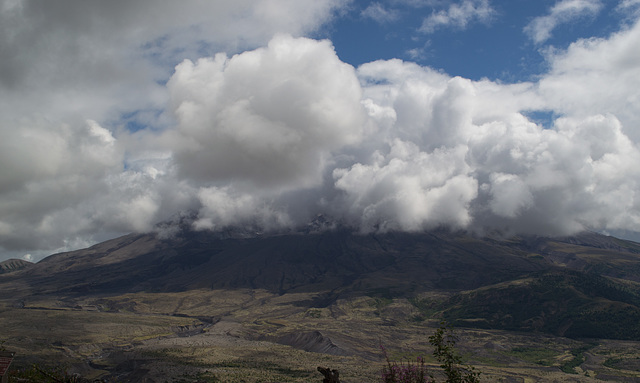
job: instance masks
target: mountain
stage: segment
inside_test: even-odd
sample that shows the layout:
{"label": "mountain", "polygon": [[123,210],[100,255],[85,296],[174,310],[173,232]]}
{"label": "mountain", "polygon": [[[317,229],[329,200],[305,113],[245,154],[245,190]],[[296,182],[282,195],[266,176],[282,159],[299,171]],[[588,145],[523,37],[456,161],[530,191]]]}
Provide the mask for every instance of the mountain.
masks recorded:
{"label": "mountain", "polygon": [[35,296],[88,297],[140,292],[166,293],[205,289],[261,289],[277,294],[316,292],[315,298],[305,304],[312,308],[326,307],[342,298],[365,296],[383,299],[408,298],[422,313],[414,320],[441,317],[455,324],[470,327],[540,332],[573,337],[593,337],[640,340],[640,332],[635,324],[640,323],[640,244],[592,233],[565,238],[520,237],[512,238],[488,237],[481,238],[462,232],[436,231],[421,233],[360,234],[338,229],[314,234],[294,233],[275,235],[253,234],[237,231],[218,233],[185,230],[171,238],[160,238],[153,234],[132,234],[98,244],[87,249],[53,255],[22,270],[0,275],[1,296],[16,299]]}
{"label": "mountain", "polygon": [[54,366],[67,365],[83,377],[125,382],[200,381],[319,381],[317,366],[337,368],[343,381],[377,381],[383,361],[379,351],[381,345],[395,361],[410,355],[426,355],[431,372],[439,366],[431,358],[427,338],[443,319],[456,327],[461,354],[481,370],[488,381],[638,381],[640,374],[640,264],[640,244],[588,232],[567,238],[480,236],[444,230],[417,233],[358,233],[323,223],[295,232],[277,234],[239,228],[220,232],[181,230],[173,235],[131,234],[80,250],[52,255],[35,264],[12,261],[1,264],[11,271],[0,274],[0,323],[3,346],[16,352],[15,370],[28,368],[35,363]]}
{"label": "mountain", "polygon": [[26,260],[18,259],[10,259],[5,261],[0,262],[0,274],[8,273],[24,269],[29,267],[34,264]]}
{"label": "mountain", "polygon": [[316,234],[294,234],[245,237],[186,231],[176,238],[160,239],[152,234],[134,234],[108,241],[83,250],[52,255],[15,277],[30,286],[29,294],[62,293],[70,294],[115,293],[142,291],[170,292],[194,289],[259,288],[282,294],[299,291],[331,291],[341,295],[368,293],[375,291],[389,295],[401,295],[409,292],[437,289],[471,289],[508,280],[550,267],[546,260],[531,257],[523,250],[509,243],[494,243],[466,235],[437,232],[418,234],[397,233],[360,235],[342,229]]}

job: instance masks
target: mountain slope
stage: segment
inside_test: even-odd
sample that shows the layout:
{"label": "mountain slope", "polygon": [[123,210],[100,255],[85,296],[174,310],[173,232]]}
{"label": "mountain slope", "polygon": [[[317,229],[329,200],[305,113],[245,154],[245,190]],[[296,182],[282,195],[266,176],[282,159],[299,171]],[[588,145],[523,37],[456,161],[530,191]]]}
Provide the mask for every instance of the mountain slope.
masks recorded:
{"label": "mountain slope", "polygon": [[438,233],[418,234],[392,233],[381,235],[357,235],[345,230],[312,235],[295,234],[246,238],[224,238],[208,232],[187,232],[178,238],[163,240],[151,235],[130,235],[99,244],[88,249],[53,255],[40,262],[30,269],[14,276],[32,287],[31,293],[77,293],[81,294],[135,291],[181,291],[199,288],[259,288],[279,293],[302,291],[338,291],[342,293],[381,290],[394,294],[435,289],[469,289],[512,279],[530,272],[549,268],[548,262],[530,256],[522,250],[489,242],[462,234]]}
{"label": "mountain slope", "polygon": [[11,259],[4,261],[0,262],[0,274],[13,272],[27,268],[33,265],[32,263],[21,259]]}
{"label": "mountain slope", "polygon": [[580,338],[640,339],[640,330],[637,325],[640,321],[640,285],[624,283],[589,273],[584,273],[571,270],[563,270],[540,274],[524,279],[459,293],[438,304],[444,318],[455,325],[475,327],[524,331],[539,331],[567,337]]}
{"label": "mountain slope", "polygon": [[[386,298],[409,298],[423,312],[422,317],[443,317],[452,322],[467,326],[528,331],[539,331],[575,337],[594,336],[624,339],[640,339],[640,333],[628,329],[640,320],[640,244],[591,233],[569,238],[479,238],[463,233],[436,231],[425,233],[394,233],[359,235],[343,229],[321,233],[250,236],[242,233],[219,233],[184,231],[174,238],[162,239],[152,234],[130,235],[104,242],[87,249],[53,255],[26,269],[0,276],[0,294],[11,297],[46,295],[65,297],[102,296],[134,292],[176,292],[200,289],[262,289],[278,294],[314,292],[317,298],[306,303],[310,307],[326,307],[340,298],[363,296]],[[436,291],[439,298],[423,298]]]}

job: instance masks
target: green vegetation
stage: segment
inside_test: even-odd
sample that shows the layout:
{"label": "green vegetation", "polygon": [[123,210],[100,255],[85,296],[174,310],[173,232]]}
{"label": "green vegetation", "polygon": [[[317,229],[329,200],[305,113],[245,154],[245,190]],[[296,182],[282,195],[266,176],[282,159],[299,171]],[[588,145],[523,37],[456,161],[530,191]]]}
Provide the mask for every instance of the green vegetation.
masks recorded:
{"label": "green vegetation", "polygon": [[575,368],[581,365],[585,360],[584,353],[595,346],[591,345],[588,345],[575,349],[571,350],[571,354],[574,355],[572,359],[562,364],[561,369],[564,373],[577,374]]}
{"label": "green vegetation", "polygon": [[371,304],[371,305],[377,309],[374,311],[374,315],[379,316],[381,315],[381,310],[385,307],[393,303],[393,299],[384,297],[376,297]]}
{"label": "green vegetation", "polygon": [[640,329],[636,324],[640,322],[640,292],[635,285],[623,284],[601,276],[569,270],[559,272],[549,273],[504,284],[457,294],[434,307],[434,303],[422,302],[414,303],[425,316],[432,314],[434,308],[439,310],[447,321],[457,326],[524,331],[540,331],[573,338],[599,338],[640,340]]}
{"label": "green vegetation", "polygon": [[46,367],[34,364],[29,368],[10,371],[8,382],[11,383],[81,383],[87,382],[89,381],[77,375],[72,375],[68,374],[67,369],[63,367]]}
{"label": "green vegetation", "polygon": [[553,365],[554,360],[559,354],[558,352],[552,349],[546,348],[542,348],[516,347],[512,349],[506,354],[519,358],[526,361],[532,363],[544,366],[549,366]]}
{"label": "green vegetation", "polygon": [[383,298],[374,298],[372,305],[378,309],[380,309],[393,303],[393,299],[389,298],[381,297]]}
{"label": "green vegetation", "polygon": [[609,357],[611,358],[607,358],[603,363],[603,366],[609,367],[610,368],[617,369],[619,365],[622,361],[623,360],[622,358],[614,357]]}
{"label": "green vegetation", "polygon": [[393,364],[387,356],[387,366],[384,367],[382,373],[382,381],[385,383],[426,383],[430,382],[427,373],[427,369],[424,362],[424,359],[418,357],[416,365],[409,362],[405,365],[404,363],[393,362]]}
{"label": "green vegetation", "polygon": [[603,363],[604,366],[621,371],[623,370],[632,371],[640,371],[640,356],[636,353],[637,354],[625,355],[621,355],[614,357],[610,357],[606,359]]}
{"label": "green vegetation", "polygon": [[[458,351],[455,346],[457,338],[453,331],[452,327],[448,326],[445,322],[442,322],[439,328],[429,338],[429,342],[434,348],[433,355],[440,364],[442,371],[445,376],[444,383],[479,383],[480,372],[477,372],[474,367],[468,366],[462,367],[462,359]],[[429,374],[423,357],[418,357],[415,364],[391,362],[384,348],[382,348],[386,359],[387,365],[383,368],[382,375],[382,379],[384,383],[435,383],[437,381],[433,374]]]}
{"label": "green vegetation", "polygon": [[413,297],[409,299],[410,303],[419,310],[421,314],[419,317],[424,321],[424,318],[429,317],[436,313],[440,307],[443,301],[434,300],[436,299],[424,298]]}
{"label": "green vegetation", "polygon": [[457,339],[452,328],[447,326],[443,321],[440,326],[433,335],[429,337],[429,341],[434,348],[433,356],[441,363],[441,366],[447,378],[445,382],[450,383],[478,383],[480,373],[476,372],[474,368],[469,366],[465,367],[461,367],[462,360],[455,346]]}
{"label": "green vegetation", "polygon": [[[475,371],[458,365],[462,370],[453,369],[457,357],[481,369],[483,381],[512,381],[516,377],[530,377],[532,381],[555,381],[578,382],[586,379],[578,371],[602,380],[633,381],[640,379],[640,343],[620,339],[640,340],[640,314],[639,271],[629,267],[639,255],[595,249],[566,244],[552,255],[531,253],[545,246],[528,247],[517,241],[478,249],[476,240],[460,243],[456,240],[443,245],[409,238],[390,259],[398,261],[390,268],[374,268],[368,258],[353,258],[360,248],[342,254],[348,262],[338,259],[328,278],[314,275],[314,288],[270,291],[270,279],[280,283],[280,274],[247,275],[259,288],[231,288],[235,280],[224,280],[225,285],[189,284],[191,280],[182,275],[185,290],[176,291],[162,287],[138,292],[91,295],[33,295],[19,301],[13,295],[0,302],[0,323],[7,348],[20,355],[13,368],[45,363],[73,366],[71,371],[82,371],[92,378],[143,375],[156,381],[209,382],[321,382],[315,367],[319,365],[336,367],[345,381],[380,381],[381,361],[372,362],[372,346],[378,342],[388,345],[391,361],[403,361],[406,378],[418,381],[453,379],[473,380]],[[431,350],[427,337],[442,318],[460,328],[459,355],[448,348],[446,333],[440,334],[441,354],[417,358],[424,349]],[[281,341],[285,336],[320,331],[325,350],[310,342]],[[594,349],[584,348],[586,337],[602,338]],[[314,346],[320,353],[303,351]],[[386,257],[381,250],[373,257]],[[599,276],[598,271],[617,278]],[[189,286],[206,286],[198,290]]]}
{"label": "green vegetation", "polygon": [[305,315],[312,318],[320,318],[322,314],[322,310],[316,308],[312,308],[307,310]]}

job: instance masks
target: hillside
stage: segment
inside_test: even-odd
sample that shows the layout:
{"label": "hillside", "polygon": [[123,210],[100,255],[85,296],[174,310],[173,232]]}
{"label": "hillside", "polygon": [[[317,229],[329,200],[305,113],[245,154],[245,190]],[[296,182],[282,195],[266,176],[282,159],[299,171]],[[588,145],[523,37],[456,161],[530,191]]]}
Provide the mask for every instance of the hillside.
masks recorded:
{"label": "hillside", "polygon": [[19,259],[10,259],[5,261],[0,262],[0,274],[8,273],[24,269],[29,267],[33,265],[31,262]]}
{"label": "hillside", "polygon": [[[640,319],[640,247],[634,243],[591,233],[564,239],[529,238],[502,239],[478,238],[466,234],[441,231],[420,234],[398,233],[360,235],[343,230],[314,234],[293,234],[250,237],[186,231],[173,239],[158,239],[152,234],[130,235],[105,242],[84,250],[53,255],[23,271],[6,275],[0,281],[13,296],[57,294],[71,297],[138,292],[177,292],[201,289],[263,289],[276,294],[307,292],[322,293],[309,307],[326,307],[340,298],[359,296],[412,299],[431,313],[440,312],[448,320],[476,327],[546,332],[577,337],[589,336],[640,340],[640,333],[627,330],[626,326]],[[447,299],[432,302],[420,301],[421,294],[434,291],[446,293]],[[616,326],[602,325],[614,320]]]}
{"label": "hillside", "polygon": [[[202,366],[225,366],[230,355],[246,362],[231,364],[243,376],[251,376],[247,349],[260,349],[267,355],[295,352],[296,368],[307,368],[315,353],[351,359],[342,369],[376,375],[361,360],[378,360],[377,343],[396,344],[409,349],[425,347],[424,332],[445,318],[472,339],[462,344],[493,377],[566,374],[572,353],[591,352],[589,359],[581,361],[583,369],[601,377],[634,376],[636,355],[620,342],[639,341],[640,301],[640,244],[591,233],[568,238],[514,237],[477,237],[461,232],[359,234],[341,230],[310,234],[250,235],[244,232],[213,233],[185,231],[172,238],[159,238],[152,234],[131,234],[76,251],[56,254],[26,268],[0,275],[0,322],[15,349],[46,360],[82,361],[90,371],[113,374],[122,360],[144,359],[144,370],[161,369],[162,361],[173,360],[181,374],[191,363],[185,354],[195,342],[201,342]],[[289,381],[307,381],[310,375],[296,370]],[[140,361],[124,368],[129,373],[139,373]],[[603,338],[596,344],[583,338]],[[291,368],[269,358],[281,368]],[[272,379],[283,379],[280,371]],[[34,339],[32,329],[40,329]]]}
{"label": "hillside", "polygon": [[243,238],[225,238],[205,232],[187,232],[181,237],[169,240],[156,239],[153,235],[130,235],[103,243],[84,250],[54,255],[45,259],[26,272],[15,277],[30,285],[34,294],[50,292],[84,294],[135,291],[182,291],[201,288],[219,289],[226,288],[258,288],[282,294],[300,291],[333,291],[337,294],[364,293],[371,291],[387,291],[387,295],[401,295],[411,291],[425,291],[435,289],[471,289],[519,277],[528,273],[553,267],[547,260],[530,257],[525,251],[510,244],[494,243],[460,234],[440,233],[418,234],[393,233],[382,235],[358,235],[343,230],[314,235],[297,234]]}

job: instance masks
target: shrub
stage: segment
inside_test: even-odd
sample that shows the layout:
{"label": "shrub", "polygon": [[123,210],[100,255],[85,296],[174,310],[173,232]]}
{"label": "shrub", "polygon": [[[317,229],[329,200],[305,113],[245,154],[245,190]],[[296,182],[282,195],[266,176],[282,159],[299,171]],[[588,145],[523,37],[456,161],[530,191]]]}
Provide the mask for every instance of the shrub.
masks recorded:
{"label": "shrub", "polygon": [[[445,383],[479,383],[480,372],[478,372],[471,366],[461,366],[462,360],[455,346],[457,338],[453,331],[454,330],[443,321],[441,325],[429,339],[429,341],[434,348],[433,355],[437,361],[441,363],[440,367],[446,377]],[[391,362],[385,349],[381,346],[384,355],[387,363],[381,373],[381,378],[384,383],[435,383],[437,382],[433,375],[429,374],[422,357],[418,357],[416,363],[407,362],[407,364],[395,362]]]}
{"label": "shrub", "polygon": [[457,351],[455,345],[457,338],[453,331],[453,329],[444,322],[441,322],[441,325],[432,336],[429,337],[429,341],[434,348],[433,356],[442,364],[440,366],[443,370],[446,376],[445,383],[479,383],[479,378],[480,372],[475,371],[475,368],[470,366],[461,367],[462,360]]}
{"label": "shrub", "polygon": [[391,362],[383,346],[381,348],[385,357],[387,364],[383,369],[381,373],[382,381],[385,383],[429,383],[433,381],[427,379],[427,369],[424,363],[424,359],[421,357],[417,357],[417,362],[414,364],[408,361],[406,365],[403,363]]}

